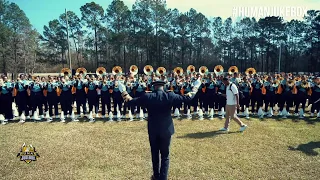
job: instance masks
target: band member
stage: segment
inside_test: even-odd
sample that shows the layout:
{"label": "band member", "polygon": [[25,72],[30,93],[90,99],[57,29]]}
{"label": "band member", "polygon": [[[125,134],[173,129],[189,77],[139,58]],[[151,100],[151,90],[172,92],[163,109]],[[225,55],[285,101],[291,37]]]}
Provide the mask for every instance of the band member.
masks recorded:
{"label": "band member", "polygon": [[53,78],[54,77],[50,77],[50,79],[45,88],[47,91],[48,111],[49,109],[50,120],[52,119],[53,115],[53,109],[51,108],[54,108],[54,114],[57,119],[58,115],[58,102],[57,89],[59,85],[58,84]]}
{"label": "band member", "polygon": [[206,90],[204,102],[205,104],[205,111],[208,112],[208,107],[210,108],[214,108],[215,102],[217,98],[216,89],[216,82],[211,75],[209,76],[210,80],[205,84],[206,86]]}
{"label": "band member", "polygon": [[92,78],[90,79],[87,85],[88,91],[87,95],[89,107],[89,112],[93,111],[93,105],[95,108],[95,112],[97,115],[99,107],[98,100],[98,96],[97,92],[98,84],[95,82],[94,77],[90,77]]}
{"label": "band member", "polygon": [[13,119],[12,106],[12,95],[13,85],[8,79],[5,75],[3,78],[3,82],[0,83],[0,87],[1,93],[0,97],[1,107],[0,113],[3,113],[5,118],[5,124],[8,120],[12,120]]}
{"label": "band member", "polygon": [[47,94],[47,90],[45,88],[47,84],[46,78],[44,77],[42,77],[41,80],[41,86],[45,89],[43,89],[42,104],[44,107],[45,112],[49,111],[48,110]]}
{"label": "band member", "polygon": [[122,110],[123,98],[122,100],[121,94],[119,90],[118,83],[118,82],[117,80],[114,84],[113,89],[113,94],[112,92],[113,96],[112,94],[114,109],[114,115],[118,114],[117,113],[116,108],[119,107],[119,108],[120,113]]}
{"label": "band member", "polygon": [[[224,108],[226,104],[226,97],[219,95],[218,98],[218,107],[219,115],[221,115],[222,111],[221,113],[222,107]],[[217,82],[218,93],[225,94],[226,94],[226,87],[224,83],[222,83],[222,81],[223,77],[221,76]]]}
{"label": "band member", "polygon": [[300,102],[302,107],[303,112],[305,111],[305,107],[307,98],[308,96],[308,92],[310,91],[310,87],[309,82],[308,83],[303,75],[300,82],[296,83],[297,93],[295,99],[295,115],[298,116],[298,113]]}
{"label": "band member", "polygon": [[40,84],[40,78],[38,77],[36,77],[35,82],[31,83],[30,88],[31,92],[31,96],[30,96],[32,104],[32,110],[33,114],[37,109],[38,107],[40,117],[43,118],[43,107],[42,109],[43,101],[43,92],[44,88],[42,84],[41,82]]}
{"label": "band member", "polygon": [[[251,99],[251,110],[253,114],[257,113],[259,108],[262,107],[263,101],[262,95],[263,97],[262,90],[263,84],[260,78],[261,77],[256,76],[253,80],[252,85],[251,83],[252,88]],[[257,107],[255,110],[255,105],[257,102]]]}
{"label": "band member", "polygon": [[[126,92],[125,85],[121,84],[119,85],[122,96],[128,104],[135,104],[138,106],[144,105],[147,109],[149,114],[148,117],[148,127],[149,141],[151,149],[151,153],[153,168],[153,176],[150,178],[153,180],[159,179],[166,180],[168,175],[169,163],[169,154],[171,139],[171,137],[174,133],[174,125],[172,120],[171,113],[172,106],[174,102],[183,102],[190,101],[197,91],[201,83],[198,79],[195,84],[192,92],[185,96],[178,95],[171,92],[165,92],[163,88],[166,82],[158,80],[160,81],[156,81],[151,85],[155,86],[155,92],[150,93],[146,93],[139,97],[134,99]],[[160,155],[161,157],[161,164],[160,161]]]}
{"label": "band member", "polygon": [[64,113],[64,115],[67,115],[72,113],[72,94],[71,90],[72,88],[72,84],[67,80],[68,78],[66,77],[64,78],[62,78],[61,81],[60,87],[61,91],[60,100],[61,108]]}
{"label": "band member", "polygon": [[78,79],[75,81],[74,86],[76,89],[75,97],[76,101],[77,108],[76,106],[77,111],[77,115],[79,118],[81,113],[80,110],[81,105],[82,107],[84,116],[85,115],[87,114],[86,110],[87,111],[86,101],[87,97],[86,91],[87,79],[85,79],[83,78],[83,74],[79,74]]}
{"label": "band member", "polygon": [[[183,87],[184,89],[184,94],[186,94],[192,91],[191,82],[189,77],[187,77],[186,83],[185,81]],[[191,103],[189,102],[185,102],[183,103],[184,105],[184,114],[187,115],[187,110],[191,108]]]}
{"label": "band member", "polygon": [[111,86],[112,86],[110,81],[108,81],[108,77],[106,76],[103,77],[103,82],[101,83],[99,87],[101,90],[101,97],[102,111],[101,113],[104,118],[106,117],[106,105],[107,107],[107,113],[108,115],[111,111],[111,96],[110,92]]}
{"label": "band member", "polygon": [[273,109],[275,104],[276,104],[276,93],[279,85],[280,84],[276,82],[272,82],[272,79],[270,75],[265,83],[264,81],[264,88],[266,89],[265,102],[265,112],[268,112],[268,107],[270,106],[271,109]]}
{"label": "band member", "polygon": [[27,106],[28,92],[27,94],[28,85],[26,79],[25,81],[25,76],[22,74],[15,84],[15,89],[16,87],[17,92],[15,100],[18,107],[19,117],[24,111],[25,115],[25,116],[29,116],[29,110]]}
{"label": "band member", "polygon": [[[312,89],[311,100],[312,104],[311,111],[311,115],[313,118],[315,110],[317,110],[319,116],[319,114],[320,110],[320,77],[316,78],[314,78],[312,85]],[[318,119],[319,117],[318,115]]]}
{"label": "band member", "polygon": [[241,112],[241,116],[244,112],[245,108],[249,108],[250,101],[251,85],[247,78],[247,76],[246,78],[244,75],[243,80],[239,85],[240,90],[243,92],[244,98],[240,99]]}

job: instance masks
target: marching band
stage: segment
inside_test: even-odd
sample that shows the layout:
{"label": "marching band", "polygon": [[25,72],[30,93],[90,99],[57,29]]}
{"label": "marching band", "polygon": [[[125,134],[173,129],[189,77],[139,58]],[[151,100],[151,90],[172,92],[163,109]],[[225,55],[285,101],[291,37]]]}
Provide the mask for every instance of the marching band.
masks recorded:
{"label": "marching band", "polygon": [[[44,119],[51,121],[55,118],[60,118],[63,123],[65,120],[65,116],[69,117],[74,121],[78,121],[78,117],[83,116],[89,118],[90,122],[94,121],[93,113],[97,119],[100,111],[103,119],[109,117],[110,121],[114,115],[119,120],[125,116],[129,109],[129,116],[143,117],[147,117],[147,110],[143,107],[131,107],[124,103],[118,87],[118,82],[124,83],[131,97],[138,97],[153,90],[151,84],[157,76],[166,82],[165,90],[180,94],[185,94],[191,91],[193,82],[200,76],[202,79],[202,85],[194,99],[189,103],[179,104],[175,104],[173,108],[173,114],[178,117],[181,109],[186,116],[191,116],[190,111],[192,109],[194,113],[200,115],[203,111],[207,116],[212,117],[218,110],[218,115],[223,117],[226,100],[221,94],[225,94],[226,88],[221,79],[227,74],[232,82],[238,87],[241,95],[240,102],[241,107],[238,111],[238,114],[249,118],[249,108],[252,115],[257,115],[262,118],[265,115],[271,118],[274,114],[276,104],[278,107],[278,115],[284,117],[291,116],[290,111],[301,118],[305,116],[304,112],[307,105],[312,105],[310,113],[313,117],[315,112],[320,119],[320,77],[301,75],[294,76],[290,73],[285,74],[257,75],[255,68],[248,68],[244,74],[240,74],[236,66],[230,67],[226,73],[221,65],[214,66],[214,72],[210,72],[206,66],[200,66],[198,73],[193,65],[188,66],[186,73],[181,67],[177,67],[171,72],[167,72],[164,67],[159,67],[155,71],[151,65],[146,65],[143,70],[144,74],[138,74],[138,67],[133,64],[130,68],[130,76],[123,75],[121,67],[116,66],[112,69],[112,73],[107,74],[106,69],[102,67],[97,68],[96,73],[90,76],[85,68],[78,68],[74,76],[72,76],[71,70],[67,68],[62,69],[60,77],[54,77],[50,76],[46,77],[20,75],[15,81],[11,81],[4,77],[0,78],[0,117],[3,125],[16,116],[20,117],[20,122],[25,122],[26,119],[33,119],[38,121]],[[61,109],[59,114],[59,104]]]}

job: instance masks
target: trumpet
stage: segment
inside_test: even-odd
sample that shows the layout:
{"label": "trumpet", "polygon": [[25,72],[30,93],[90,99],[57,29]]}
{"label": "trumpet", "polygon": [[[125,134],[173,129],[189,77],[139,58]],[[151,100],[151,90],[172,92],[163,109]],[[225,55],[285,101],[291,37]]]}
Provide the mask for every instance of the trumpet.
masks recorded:
{"label": "trumpet", "polygon": [[256,70],[253,68],[247,68],[247,71],[246,69],[245,73],[247,76],[256,74]]}
{"label": "trumpet", "polygon": [[130,68],[130,72],[134,77],[138,72],[138,67],[135,65],[131,65]]}
{"label": "trumpet", "polygon": [[229,74],[232,75],[236,73],[238,73],[238,69],[237,66],[231,66],[228,71]]}
{"label": "trumpet", "polygon": [[144,68],[144,73],[149,76],[153,73],[154,70],[152,66],[150,65],[146,65]]}
{"label": "trumpet", "polygon": [[106,74],[106,69],[103,67],[98,67],[96,70],[96,74],[99,76],[107,75]]}
{"label": "trumpet", "polygon": [[195,72],[195,67],[193,65],[189,65],[187,68],[187,73],[188,75],[194,72]]}
{"label": "trumpet", "polygon": [[156,74],[159,76],[161,76],[166,74],[166,69],[163,67],[159,67],[158,69],[157,67]]}
{"label": "trumpet", "polygon": [[74,75],[78,76],[79,74],[83,74],[85,77],[87,73],[87,70],[84,68],[79,68],[76,70],[76,74]]}
{"label": "trumpet", "polygon": [[61,76],[67,77],[65,76],[70,77],[72,76],[72,71],[68,68],[63,68],[61,71]]}
{"label": "trumpet", "polygon": [[208,73],[208,68],[205,66],[201,66],[199,69],[199,70],[200,75],[204,76],[202,75],[207,75]]}
{"label": "trumpet", "polygon": [[207,79],[202,79],[202,83],[205,84],[207,83]]}
{"label": "trumpet", "polygon": [[218,76],[223,74],[224,69],[221,65],[217,65],[216,67],[215,65],[214,72],[214,73]]}
{"label": "trumpet", "polygon": [[178,76],[182,76],[183,74],[183,69],[181,67],[177,67],[173,70],[175,74],[176,73]]}
{"label": "trumpet", "polygon": [[113,66],[112,73],[113,75],[117,75],[122,74],[122,68],[119,66],[115,66],[114,68]]}

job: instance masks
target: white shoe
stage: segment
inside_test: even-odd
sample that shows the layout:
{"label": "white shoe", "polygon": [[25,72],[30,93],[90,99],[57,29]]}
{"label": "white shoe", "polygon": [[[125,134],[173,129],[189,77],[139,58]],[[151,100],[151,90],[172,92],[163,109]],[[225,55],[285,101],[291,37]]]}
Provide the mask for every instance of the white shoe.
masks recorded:
{"label": "white shoe", "polygon": [[78,122],[80,121],[76,118],[77,119],[71,120],[74,122]]}
{"label": "white shoe", "polygon": [[88,121],[91,123],[94,122],[94,119],[92,119]]}
{"label": "white shoe", "polygon": [[297,113],[295,113],[294,116],[298,117],[300,115]]}
{"label": "white shoe", "polygon": [[314,117],[314,113],[310,113],[312,114],[309,116]]}
{"label": "white shoe", "polygon": [[54,119],[50,118],[46,121],[48,122],[52,122],[53,120]]}
{"label": "white shoe", "polygon": [[64,119],[59,122],[65,123],[64,122],[66,121]]}
{"label": "white shoe", "polygon": [[230,129],[222,128],[220,129],[219,130],[219,131],[226,132],[230,131],[228,130]]}
{"label": "white shoe", "polygon": [[30,116],[26,116],[26,119],[30,119]]}
{"label": "white shoe", "polygon": [[247,127],[247,125],[242,125],[244,126],[240,127],[240,132],[243,132]]}

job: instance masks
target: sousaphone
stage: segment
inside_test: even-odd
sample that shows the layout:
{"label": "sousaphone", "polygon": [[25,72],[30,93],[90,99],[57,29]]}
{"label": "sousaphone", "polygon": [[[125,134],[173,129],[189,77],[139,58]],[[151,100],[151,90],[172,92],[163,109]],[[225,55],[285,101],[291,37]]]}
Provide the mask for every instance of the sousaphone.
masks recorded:
{"label": "sousaphone", "polygon": [[118,75],[122,74],[122,68],[119,66],[115,66],[114,68],[113,66],[112,73],[114,75]]}
{"label": "sousaphone", "polygon": [[201,76],[206,75],[209,73],[208,68],[206,66],[202,66],[199,68],[199,72]]}
{"label": "sousaphone", "polygon": [[60,72],[61,76],[67,77],[65,76],[70,77],[72,76],[72,71],[68,68],[64,68],[61,70],[61,74]]}
{"label": "sousaphone", "polygon": [[161,76],[166,74],[166,69],[163,67],[158,67],[156,71],[157,76]]}
{"label": "sousaphone", "polygon": [[228,71],[229,74],[232,75],[236,73],[238,73],[238,69],[237,66],[231,66]]}
{"label": "sousaphone", "polygon": [[106,75],[106,69],[103,67],[98,67],[96,70],[97,77],[98,76],[102,76]]}
{"label": "sousaphone", "polygon": [[83,74],[83,76],[86,76],[87,72],[87,70],[85,68],[81,67],[82,68],[78,68],[76,71],[75,75],[78,76],[79,74]]}
{"label": "sousaphone", "polygon": [[253,68],[247,68],[247,71],[246,69],[245,73],[247,76],[256,74],[256,70]]}
{"label": "sousaphone", "polygon": [[131,65],[130,68],[130,72],[134,77],[138,72],[138,67],[135,65]]}
{"label": "sousaphone", "polygon": [[217,65],[216,67],[215,65],[214,72],[214,73],[218,76],[223,74],[224,69],[221,65]]}
{"label": "sousaphone", "polygon": [[194,71],[195,73],[195,67],[193,65],[189,65],[187,68],[187,73],[188,75],[193,73]]}
{"label": "sousaphone", "polygon": [[154,70],[152,66],[150,65],[146,65],[144,68],[144,73],[149,76],[153,73]]}
{"label": "sousaphone", "polygon": [[174,70],[174,74],[175,72],[178,76],[182,76],[183,74],[183,69],[181,67],[176,67]]}

